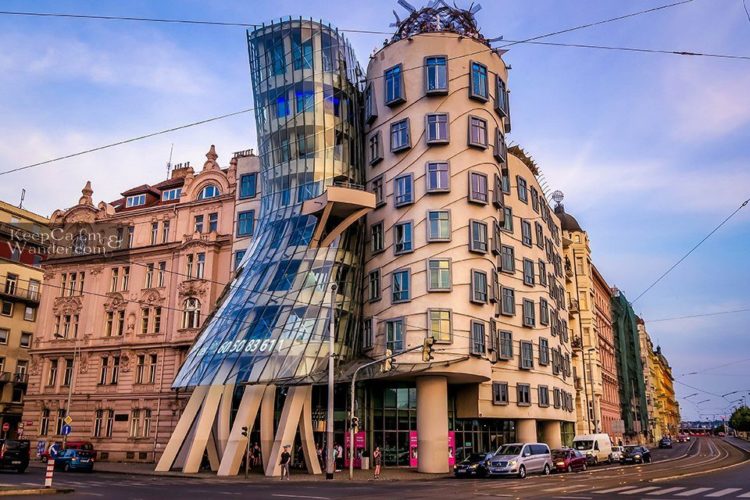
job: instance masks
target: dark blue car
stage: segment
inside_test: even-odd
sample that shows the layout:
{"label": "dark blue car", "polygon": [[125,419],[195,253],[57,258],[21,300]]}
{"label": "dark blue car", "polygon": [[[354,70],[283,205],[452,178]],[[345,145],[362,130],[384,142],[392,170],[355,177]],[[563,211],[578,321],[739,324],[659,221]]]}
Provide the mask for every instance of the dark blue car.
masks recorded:
{"label": "dark blue car", "polygon": [[55,468],[66,472],[70,471],[79,470],[89,472],[93,471],[94,465],[94,457],[91,452],[74,449],[68,449],[61,452],[55,459]]}

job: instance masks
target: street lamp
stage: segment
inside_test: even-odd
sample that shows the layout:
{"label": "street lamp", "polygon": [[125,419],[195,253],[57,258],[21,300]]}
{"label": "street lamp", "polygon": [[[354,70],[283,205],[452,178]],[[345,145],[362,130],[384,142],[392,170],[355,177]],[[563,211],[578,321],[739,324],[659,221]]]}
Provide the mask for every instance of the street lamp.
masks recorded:
{"label": "street lamp", "polygon": [[326,426],[326,479],[331,480],[334,478],[335,464],[333,453],[334,425],[334,368],[335,346],[335,316],[336,294],[337,286],[334,282],[329,289],[331,290],[330,299],[329,348],[328,377],[327,425]]}
{"label": "street lamp", "polygon": [[[69,382],[69,387],[67,401],[66,405],[65,420],[70,416],[70,410],[72,394],[75,378],[75,360],[78,355],[79,351],[78,342],[78,338],[74,338],[74,342],[73,357],[71,369],[71,378]],[[55,333],[54,337],[58,339],[64,339],[68,338],[59,333]],[[63,448],[64,450],[66,445],[67,439],[67,434],[63,434]]]}

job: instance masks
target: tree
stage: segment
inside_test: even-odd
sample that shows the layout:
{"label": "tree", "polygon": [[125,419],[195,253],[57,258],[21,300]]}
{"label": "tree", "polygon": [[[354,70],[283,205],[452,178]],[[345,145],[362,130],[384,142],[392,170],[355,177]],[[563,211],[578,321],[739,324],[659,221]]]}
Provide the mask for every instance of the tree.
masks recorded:
{"label": "tree", "polygon": [[731,427],[738,431],[745,432],[750,432],[750,409],[746,405],[735,410],[732,415],[730,419],[730,423]]}

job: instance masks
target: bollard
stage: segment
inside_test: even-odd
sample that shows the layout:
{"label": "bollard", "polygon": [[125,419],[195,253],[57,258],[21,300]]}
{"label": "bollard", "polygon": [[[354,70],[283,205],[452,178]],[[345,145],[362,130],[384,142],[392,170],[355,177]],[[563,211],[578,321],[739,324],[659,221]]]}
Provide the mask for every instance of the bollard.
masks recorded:
{"label": "bollard", "polygon": [[54,470],[54,466],[55,460],[51,457],[47,462],[47,466],[45,478],[45,488],[52,488],[52,483]]}

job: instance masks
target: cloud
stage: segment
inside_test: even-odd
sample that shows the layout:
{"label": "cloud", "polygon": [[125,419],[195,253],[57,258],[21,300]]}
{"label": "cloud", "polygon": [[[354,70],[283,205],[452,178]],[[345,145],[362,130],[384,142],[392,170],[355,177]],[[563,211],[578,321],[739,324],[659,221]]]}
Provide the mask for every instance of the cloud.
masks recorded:
{"label": "cloud", "polygon": [[48,35],[33,31],[15,32],[7,31],[0,34],[0,46],[11,48],[0,53],[0,71],[6,75],[13,74],[16,81],[29,81],[50,85],[60,81],[84,82],[107,87],[134,87],[163,93],[195,95],[205,93],[212,85],[212,77],[204,71],[198,59],[176,45],[169,39],[156,35],[141,37],[127,36],[114,32],[90,41],[71,35]]}

